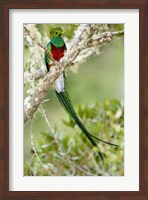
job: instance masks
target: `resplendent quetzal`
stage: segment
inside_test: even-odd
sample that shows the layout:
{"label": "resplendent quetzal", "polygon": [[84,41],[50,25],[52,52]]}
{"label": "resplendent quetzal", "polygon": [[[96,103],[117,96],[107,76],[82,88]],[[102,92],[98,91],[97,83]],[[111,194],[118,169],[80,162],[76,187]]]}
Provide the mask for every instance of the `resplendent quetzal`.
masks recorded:
{"label": "resplendent quetzal", "polygon": [[[98,151],[100,159],[103,161],[103,156],[99,149],[99,148],[95,140],[114,146],[119,146],[102,140],[89,133],[85,126],[83,124],[79,117],[77,115],[73,107],[69,98],[68,93],[66,89],[66,83],[65,85],[66,78],[64,73],[59,76],[55,83],[55,88],[56,94],[61,104],[70,116],[79,127],[81,130],[92,144],[93,146],[98,147]],[[62,37],[61,37],[63,32],[61,28],[59,27],[55,27],[57,28],[52,28],[50,32],[50,36],[51,40],[46,46],[49,52],[51,52],[52,55],[55,61],[59,61],[64,55],[65,49],[66,51],[66,46],[64,41]],[[47,53],[45,53],[45,61],[48,73],[50,70],[50,66],[51,68],[52,64],[50,64],[50,60]]]}

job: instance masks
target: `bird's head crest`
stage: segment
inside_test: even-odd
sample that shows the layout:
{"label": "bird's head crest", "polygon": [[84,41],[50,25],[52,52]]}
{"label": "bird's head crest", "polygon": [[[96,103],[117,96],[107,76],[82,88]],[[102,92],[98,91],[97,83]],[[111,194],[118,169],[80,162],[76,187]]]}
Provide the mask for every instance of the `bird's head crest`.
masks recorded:
{"label": "bird's head crest", "polygon": [[60,36],[64,33],[63,32],[62,28],[58,27],[54,28],[53,27],[50,31],[50,35],[51,39],[53,38],[62,37]]}

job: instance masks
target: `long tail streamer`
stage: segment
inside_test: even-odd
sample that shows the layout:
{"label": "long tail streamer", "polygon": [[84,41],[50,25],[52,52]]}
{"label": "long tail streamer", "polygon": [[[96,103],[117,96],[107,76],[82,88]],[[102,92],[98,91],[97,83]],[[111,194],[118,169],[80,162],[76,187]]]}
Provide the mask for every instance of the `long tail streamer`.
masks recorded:
{"label": "long tail streamer", "polygon": [[62,106],[79,127],[81,130],[89,140],[92,144],[94,146],[98,148],[99,152],[98,151],[99,156],[103,163],[103,156],[95,140],[97,140],[106,144],[111,145],[116,147],[120,147],[118,145],[110,143],[106,141],[102,140],[99,138],[89,133],[88,131],[79,118],[76,113],[72,105],[66,89],[66,82],[65,84],[66,79],[64,75],[64,90],[60,91],[62,92],[56,90],[56,94]]}

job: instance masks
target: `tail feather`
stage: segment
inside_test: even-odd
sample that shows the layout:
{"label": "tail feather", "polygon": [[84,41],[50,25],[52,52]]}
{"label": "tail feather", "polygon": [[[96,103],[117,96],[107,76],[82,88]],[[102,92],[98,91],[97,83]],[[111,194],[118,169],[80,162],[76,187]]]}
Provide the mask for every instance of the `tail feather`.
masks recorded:
{"label": "tail feather", "polygon": [[[63,107],[76,123],[82,131],[92,144],[94,146],[98,148],[99,148],[96,142],[88,131],[82,123],[78,117],[75,111],[72,106],[66,90],[63,92],[58,93],[56,90],[56,94],[60,102]],[[100,153],[100,149],[98,153],[99,155],[99,156],[103,163],[103,156],[101,152]]]}
{"label": "tail feather", "polygon": [[58,98],[58,99],[63,107],[66,111],[79,127],[88,139],[92,144],[94,146],[98,148],[98,154],[100,158],[102,161],[103,163],[103,155],[99,149],[99,148],[95,140],[97,140],[106,144],[111,145],[117,147],[119,147],[120,146],[103,140],[89,133],[88,131],[79,118],[74,109],[69,98],[66,87],[66,79],[65,74],[62,74],[56,82],[56,94]]}
{"label": "tail feather", "polygon": [[65,96],[64,92],[58,93],[56,92],[57,95],[59,100],[60,100],[61,103],[64,108],[73,119],[85,134],[91,142],[92,144],[96,146],[96,142],[94,141],[90,135],[87,130],[77,116],[73,108],[71,107],[67,98],[65,100]]}
{"label": "tail feather", "polygon": [[63,92],[64,92],[64,77],[63,72],[55,82],[55,88],[58,93]]}

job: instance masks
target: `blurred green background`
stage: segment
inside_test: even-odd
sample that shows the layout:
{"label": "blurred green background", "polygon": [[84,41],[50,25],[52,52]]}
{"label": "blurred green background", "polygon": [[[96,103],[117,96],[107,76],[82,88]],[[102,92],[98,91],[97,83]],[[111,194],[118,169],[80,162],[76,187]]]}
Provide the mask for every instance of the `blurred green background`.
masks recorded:
{"label": "blurred green background", "polygon": [[[110,104],[110,109],[113,101],[115,102],[117,98],[117,105],[119,102],[121,110],[123,108],[124,96],[124,37],[114,37],[112,41],[108,44],[100,48],[100,55],[94,56],[87,60],[86,62],[79,65],[77,73],[73,73],[70,69],[66,72],[67,76],[67,79],[69,95],[76,111],[81,115],[80,108],[85,113],[87,109],[91,109],[96,111],[96,105],[103,109],[103,105]],[[51,125],[57,133],[59,138],[68,137],[67,142],[69,139],[69,137],[76,137],[82,138],[79,130],[74,130],[76,127],[67,124],[70,123],[68,114],[63,109],[58,100],[55,94],[54,89],[50,89],[45,99],[49,99],[49,101],[45,102],[43,106],[46,112],[47,117]],[[33,127],[33,131],[35,139],[35,144],[40,153],[41,146],[46,142],[47,137],[42,135],[50,132],[48,127],[44,119],[40,114],[41,113],[36,113],[34,122]],[[25,124],[24,129],[24,155],[25,171],[25,175],[34,175],[29,170],[30,165],[32,156],[31,150],[30,133],[29,126]],[[74,34],[74,30],[76,30],[79,25],[59,25],[64,29],[65,37],[66,41],[70,41]],[[108,165],[107,169],[108,173],[104,173],[103,175],[124,175],[123,162],[123,150],[122,153],[120,151],[114,164],[121,159],[122,167],[120,162],[118,173],[115,172],[111,173]],[[57,25],[41,25],[40,23],[37,27],[43,38],[47,33],[48,37],[48,32],[51,27]],[[36,165],[37,161],[33,161],[31,165],[33,170],[36,170],[37,175],[48,175],[43,172],[39,172],[39,163]],[[123,25],[110,25],[105,29],[114,30],[120,30],[124,28]],[[29,47],[25,45],[24,56],[25,64],[30,55]],[[87,124],[89,119],[86,114],[84,117],[82,113],[82,120]],[[122,131],[122,137],[119,138],[122,145],[124,136]],[[73,132],[79,132],[79,135],[74,135]],[[66,175],[62,170],[62,173],[57,175]],[[77,148],[81,148],[78,144]],[[77,157],[77,153],[73,154]],[[91,129],[92,126],[87,126]],[[118,140],[113,140],[118,143]],[[83,173],[77,175],[84,175]],[[116,114],[117,110],[113,113]],[[25,89],[26,91],[27,87],[26,85]],[[91,175],[94,175],[93,171]],[[122,121],[123,123],[124,117]]]}

